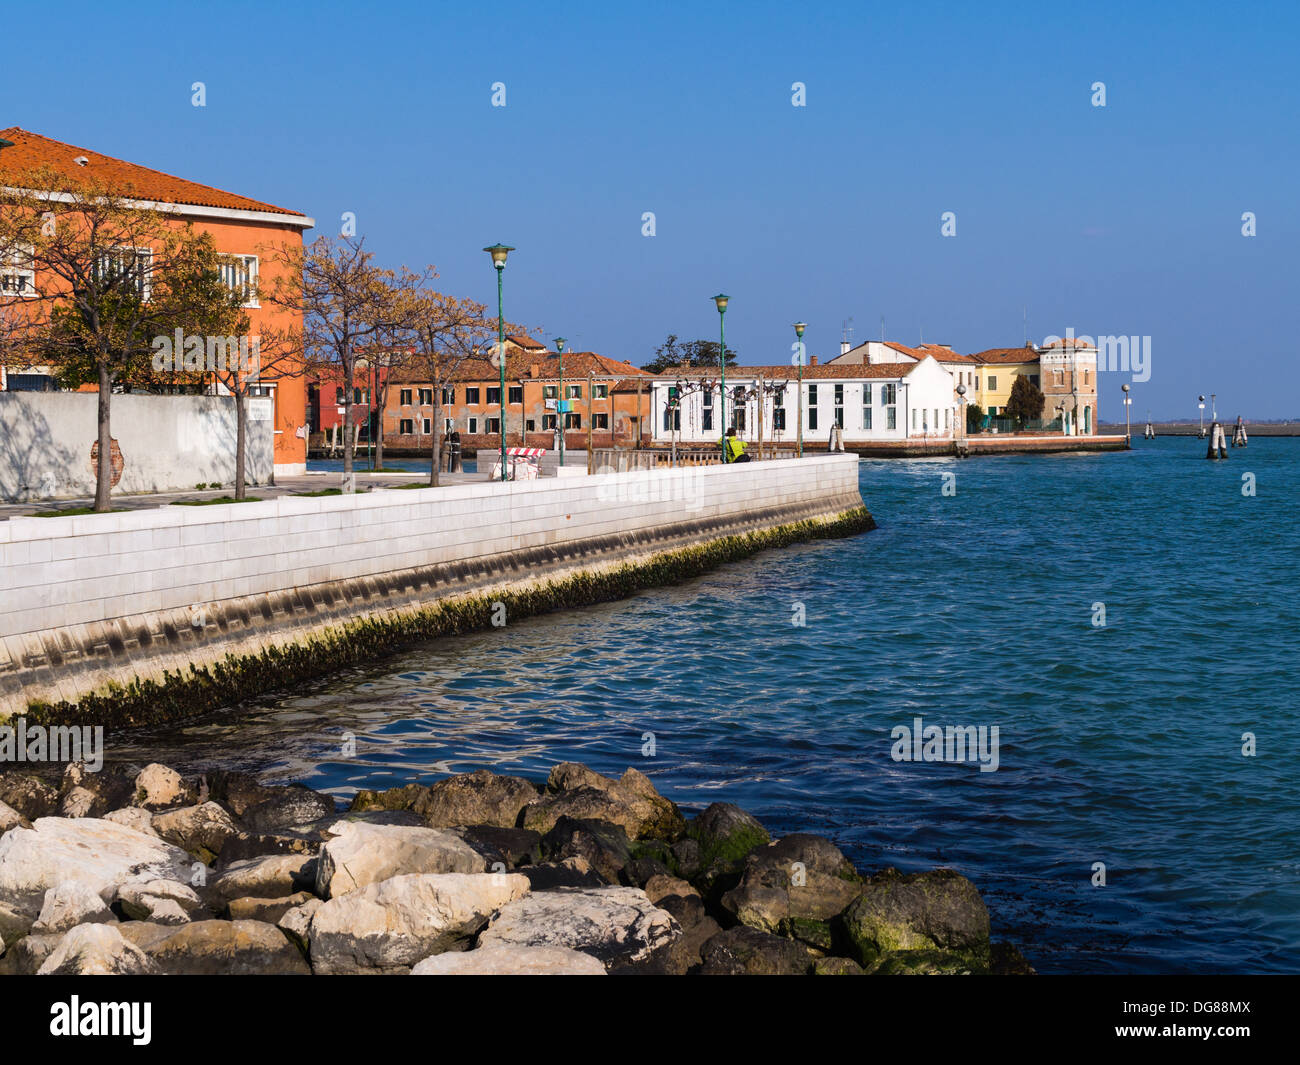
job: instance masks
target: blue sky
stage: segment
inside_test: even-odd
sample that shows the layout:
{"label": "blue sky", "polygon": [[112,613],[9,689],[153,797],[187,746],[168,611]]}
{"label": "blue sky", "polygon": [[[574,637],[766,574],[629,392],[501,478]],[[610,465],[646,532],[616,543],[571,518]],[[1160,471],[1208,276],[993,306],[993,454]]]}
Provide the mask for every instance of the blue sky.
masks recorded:
{"label": "blue sky", "polygon": [[[1217,391],[1222,412],[1258,418],[1300,417],[1296,308],[1297,168],[1296,5],[1086,4],[639,4],[225,4],[208,7],[134,2],[129,18],[100,4],[61,4],[57,26],[30,4],[5,11],[0,127],[13,125],[311,214],[326,233],[350,210],[380,260],[437,267],[445,290],[491,302],[495,287],[484,244],[515,244],[506,275],[507,315],[581,347],[644,363],[669,331],[686,338],[717,336],[713,293],[729,293],[728,342],[750,363],[788,360],[792,321],[806,319],[810,354],[834,355],[847,317],[858,340],[879,336],[882,315],[889,340],[945,342],[964,352],[1022,343],[1026,307],[1030,340],[1065,332],[1151,336],[1151,380],[1135,386],[1134,417],[1196,416],[1195,393]],[[1118,418],[1121,373],[1102,375],[1101,416]],[[942,212],[956,212],[957,236],[940,236]],[[207,107],[190,106],[193,82],[207,84]],[[805,82],[807,107],[791,106],[793,82]],[[1091,106],[1093,82],[1105,82],[1107,107]],[[1241,236],[1244,211],[1256,213],[1257,236]],[[492,107],[492,83],[506,83],[506,107]],[[645,211],[655,212],[656,236],[641,236]]]}

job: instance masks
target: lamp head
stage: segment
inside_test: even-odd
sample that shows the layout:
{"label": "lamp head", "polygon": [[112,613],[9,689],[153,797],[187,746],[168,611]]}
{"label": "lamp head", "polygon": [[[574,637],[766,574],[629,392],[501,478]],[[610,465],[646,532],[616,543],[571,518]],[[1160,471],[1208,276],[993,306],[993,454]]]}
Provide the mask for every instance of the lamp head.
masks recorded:
{"label": "lamp head", "polygon": [[516,249],[512,247],[498,243],[484,248],[483,250],[490,254],[493,263],[497,270],[502,270],[506,264],[508,253]]}
{"label": "lamp head", "polygon": [[561,337],[557,337],[554,342],[556,346],[556,352],[562,354],[565,348],[566,342],[566,338]]}
{"label": "lamp head", "polygon": [[713,299],[720,314],[725,313],[729,298],[726,294],[717,294]]}
{"label": "lamp head", "polygon": [[792,324],[798,338],[802,339],[807,324],[801,321]]}

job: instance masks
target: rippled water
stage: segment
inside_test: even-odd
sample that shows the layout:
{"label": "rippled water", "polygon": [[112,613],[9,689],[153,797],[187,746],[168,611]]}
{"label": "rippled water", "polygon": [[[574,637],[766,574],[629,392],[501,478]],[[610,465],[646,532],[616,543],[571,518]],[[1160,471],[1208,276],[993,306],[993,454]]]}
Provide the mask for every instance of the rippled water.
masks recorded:
{"label": "rippled water", "polygon": [[[1300,440],[1258,438],[1224,463],[1205,462],[1203,441],[1166,437],[1123,454],[862,462],[861,489],[881,528],[862,537],[765,553],[680,587],[428,645],[255,707],[173,731],[135,736],[133,752],[193,768],[218,764],[255,769],[276,780],[301,780],[339,795],[484,767],[539,776],[554,762],[573,758],[610,773],[634,763],[684,807],[733,800],[778,832],[808,830],[832,836],[860,867],[957,867],[984,891],[998,935],[1016,941],[1042,972],[1295,971],[1300,960],[1300,732],[1297,726],[1297,549],[1292,522],[1300,511]],[[928,724],[999,726],[1000,768],[984,774],[971,765],[893,762],[889,731],[918,715]],[[1243,732],[1256,733],[1258,756],[1242,757]],[[356,757],[340,756],[342,733],[357,736]],[[1242,473],[1256,474],[1258,496],[1242,496]],[[941,494],[943,472],[956,471],[956,496]],[[1093,863],[1106,863],[1107,886],[1093,887]],[[1107,626],[1094,627],[1095,603],[1105,603]],[[793,626],[794,603],[805,604],[806,626]],[[654,758],[642,756],[645,733],[654,733]]]}

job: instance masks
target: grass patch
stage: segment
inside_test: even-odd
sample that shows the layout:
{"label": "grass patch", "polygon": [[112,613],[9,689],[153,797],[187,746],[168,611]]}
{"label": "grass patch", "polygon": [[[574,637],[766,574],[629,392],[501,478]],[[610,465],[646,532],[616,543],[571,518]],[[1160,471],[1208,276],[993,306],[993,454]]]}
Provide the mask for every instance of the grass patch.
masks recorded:
{"label": "grass patch", "polygon": [[130,508],[113,508],[107,512],[100,512],[91,507],[78,507],[53,511],[40,511],[26,516],[48,518],[54,517],[83,516],[93,515],[99,513],[120,513],[125,512]]}
{"label": "grass patch", "polygon": [[313,497],[338,496],[342,494],[342,490],[338,488],[330,488],[315,491],[297,492],[291,494],[298,497]]}
{"label": "grass patch", "polygon": [[237,499],[228,495],[211,499],[197,500],[182,500],[174,501],[173,505],[188,506],[205,506],[252,502],[260,501],[262,497],[252,496],[247,496],[243,499]]}

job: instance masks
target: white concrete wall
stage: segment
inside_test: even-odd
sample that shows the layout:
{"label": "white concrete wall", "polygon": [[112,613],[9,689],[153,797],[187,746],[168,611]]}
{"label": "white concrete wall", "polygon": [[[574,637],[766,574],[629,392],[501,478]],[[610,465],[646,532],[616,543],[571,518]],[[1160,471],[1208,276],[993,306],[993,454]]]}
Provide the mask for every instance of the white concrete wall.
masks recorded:
{"label": "white concrete wall", "polygon": [[806,459],[506,483],[487,482],[433,489],[389,490],[340,497],[285,497],[259,502],[203,507],[174,506],[101,515],[49,518],[16,518],[0,523],[0,636],[12,662],[21,660],[23,635],[162,611],[197,608],[226,599],[273,592],[608,535],[659,529],[671,523],[717,518],[744,520],[764,508],[819,504],[826,515],[860,504],[857,456],[837,455]]}
{"label": "white concrete wall", "polygon": [[[235,473],[235,400],[225,397],[119,394],[112,397],[109,426],[123,456],[123,471],[115,493],[141,493],[192,489],[199,483],[233,484]],[[19,501],[93,496],[96,480],[90,454],[97,439],[97,394],[73,392],[0,392],[0,501]],[[252,483],[270,481],[273,458],[273,425],[268,398],[248,400],[247,475]]]}

